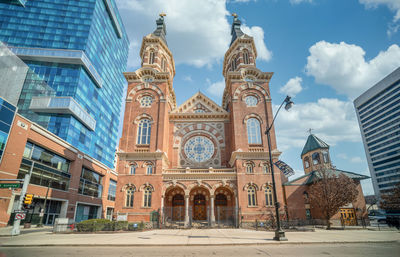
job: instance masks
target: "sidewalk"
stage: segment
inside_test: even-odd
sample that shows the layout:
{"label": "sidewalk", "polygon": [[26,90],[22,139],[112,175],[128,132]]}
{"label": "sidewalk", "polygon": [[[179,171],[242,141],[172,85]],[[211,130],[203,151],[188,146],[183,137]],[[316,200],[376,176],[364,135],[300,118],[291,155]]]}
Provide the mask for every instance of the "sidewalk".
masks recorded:
{"label": "sidewalk", "polygon": [[0,236],[0,247],[43,246],[177,246],[222,245],[244,245],[279,244],[299,244],[332,243],[369,243],[400,242],[400,233],[397,231],[380,231],[358,230],[320,230],[318,229],[314,232],[286,232],[287,242],[279,242],[272,240],[274,233],[272,232],[248,230],[244,229],[210,229],[172,230],[155,230],[140,232],[131,232],[96,234],[54,234],[47,229],[40,229],[32,229],[30,233],[24,232],[20,236],[10,237]]}

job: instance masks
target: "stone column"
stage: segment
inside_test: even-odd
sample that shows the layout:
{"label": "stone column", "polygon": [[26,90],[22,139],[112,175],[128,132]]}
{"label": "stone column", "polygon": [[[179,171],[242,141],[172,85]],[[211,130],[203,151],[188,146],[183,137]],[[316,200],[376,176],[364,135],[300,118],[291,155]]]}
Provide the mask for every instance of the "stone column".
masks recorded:
{"label": "stone column", "polygon": [[239,223],[239,210],[238,201],[238,197],[236,193],[235,196],[235,215],[236,217],[235,222],[235,226],[238,227]]}
{"label": "stone column", "polygon": [[215,224],[215,220],[214,205],[214,195],[212,195],[211,197],[210,195],[211,209],[210,213],[211,217],[210,217],[211,219],[211,226],[214,226]]}
{"label": "stone column", "polygon": [[190,224],[189,213],[189,195],[185,195],[185,222],[184,224],[185,228],[188,228]]}
{"label": "stone column", "polygon": [[160,223],[163,224],[164,224],[164,208],[163,210],[164,206],[164,195],[161,196],[161,201],[160,216]]}

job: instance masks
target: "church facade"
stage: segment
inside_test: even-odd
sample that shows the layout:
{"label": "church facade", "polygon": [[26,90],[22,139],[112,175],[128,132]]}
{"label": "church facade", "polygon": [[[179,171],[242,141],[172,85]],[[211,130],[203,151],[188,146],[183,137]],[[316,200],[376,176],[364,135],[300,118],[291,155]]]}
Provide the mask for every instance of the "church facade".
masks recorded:
{"label": "church facade", "polygon": [[[196,222],[207,222],[212,225],[221,222],[236,225],[242,223],[268,219],[269,215],[274,212],[274,201],[272,193],[272,179],[268,154],[267,136],[263,133],[273,117],[269,84],[273,73],[260,71],[256,66],[257,52],[253,38],[243,33],[240,28],[241,21],[235,16],[232,26],[232,41],[224,57],[222,73],[225,78],[225,87],[221,107],[199,91],[181,105],[177,107],[173,81],[175,73],[174,59],[165,39],[166,31],[163,15],[156,21],[157,25],[156,30],[143,38],[140,55],[142,61],[141,68],[133,72],[124,73],[128,86],[122,136],[120,140],[117,163],[118,179],[115,206],[115,213],[129,221],[149,221],[151,212],[158,211],[163,223],[180,222],[186,226]],[[279,172],[275,172],[277,199],[283,206],[284,200],[282,184],[287,179]],[[276,144],[275,133],[272,127],[271,134],[271,145],[273,161],[277,161],[280,154]]]}

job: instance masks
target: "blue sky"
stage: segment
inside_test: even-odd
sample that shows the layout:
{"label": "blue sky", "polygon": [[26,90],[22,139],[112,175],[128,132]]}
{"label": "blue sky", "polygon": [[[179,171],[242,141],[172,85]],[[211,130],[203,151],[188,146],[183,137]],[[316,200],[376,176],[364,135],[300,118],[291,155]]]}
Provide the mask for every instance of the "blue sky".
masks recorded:
{"label": "blue sky", "polygon": [[[140,67],[139,53],[142,37],[155,30],[155,21],[161,12],[166,12],[167,37],[168,45],[174,56],[176,67],[174,86],[178,106],[199,90],[221,105],[224,84],[222,73],[222,65],[224,54],[230,43],[230,25],[232,21],[231,13],[237,13],[242,22],[242,31],[254,37],[258,51],[257,66],[261,71],[275,72],[270,84],[272,100],[275,110],[287,94],[292,95],[295,106],[288,112],[282,111],[276,121],[276,130],[279,150],[283,152],[281,159],[289,164],[297,172],[292,178],[303,175],[300,154],[308,135],[307,129],[312,128],[314,133],[329,144],[332,161],[337,168],[369,175],[369,171],[352,101],[362,93],[400,65],[400,0],[238,0],[234,1],[216,0],[117,0],[117,4],[130,39],[130,54],[128,62],[128,71],[134,71]],[[372,194],[373,190],[370,181],[363,181],[364,194]]]}

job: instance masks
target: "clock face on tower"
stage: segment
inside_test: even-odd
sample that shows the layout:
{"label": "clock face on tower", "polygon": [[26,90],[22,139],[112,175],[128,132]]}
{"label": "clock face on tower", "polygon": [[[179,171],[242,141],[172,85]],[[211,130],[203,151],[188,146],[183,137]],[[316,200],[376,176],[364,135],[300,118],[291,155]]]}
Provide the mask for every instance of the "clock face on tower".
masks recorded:
{"label": "clock face on tower", "polygon": [[208,138],[204,136],[194,136],[187,141],[184,146],[184,151],[188,159],[195,162],[199,163],[204,162],[210,159],[214,154],[215,148],[213,142]]}

